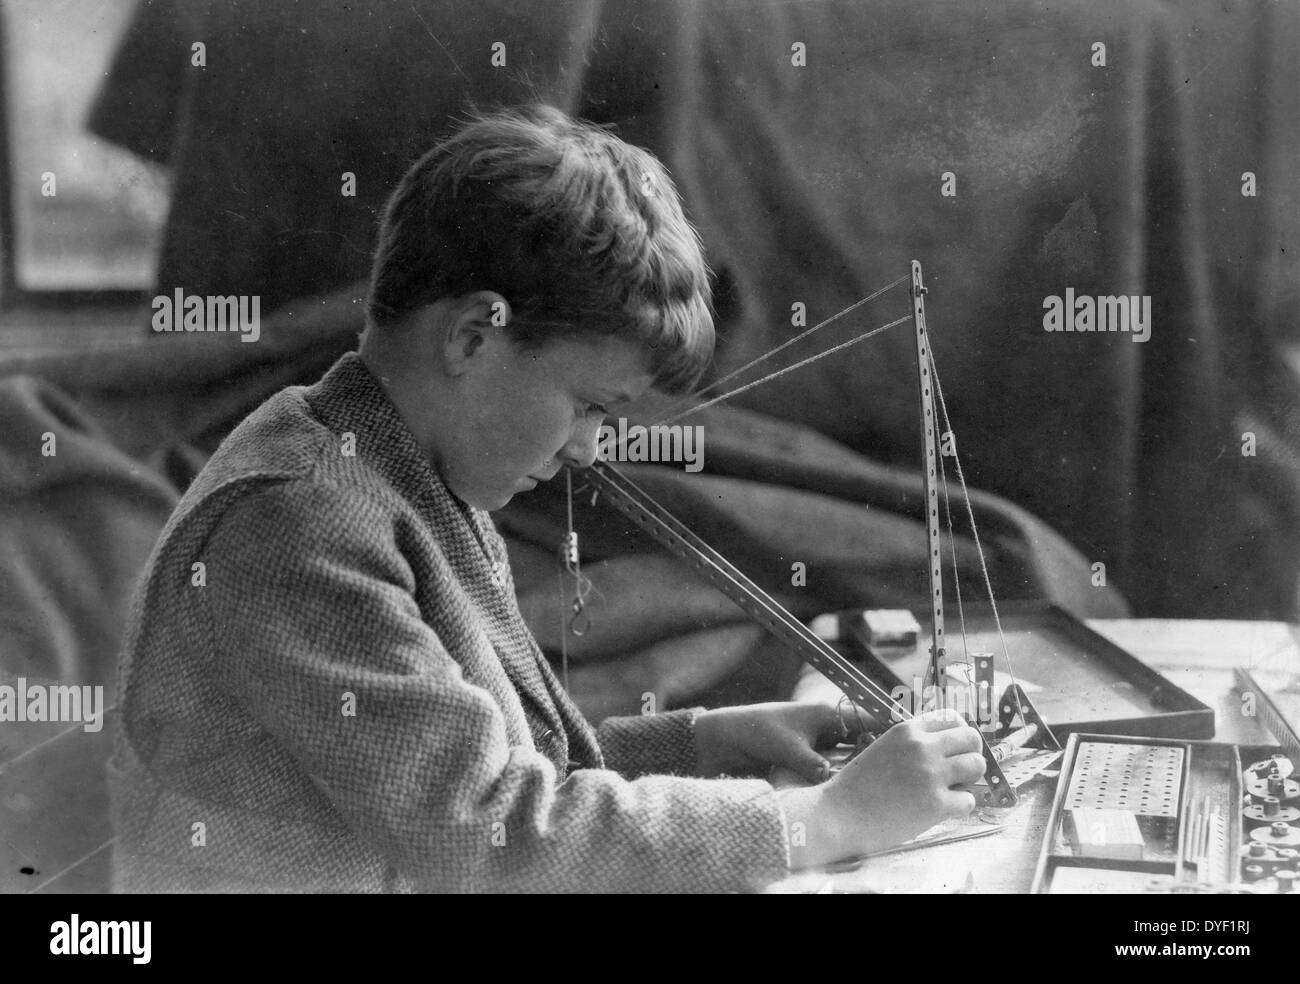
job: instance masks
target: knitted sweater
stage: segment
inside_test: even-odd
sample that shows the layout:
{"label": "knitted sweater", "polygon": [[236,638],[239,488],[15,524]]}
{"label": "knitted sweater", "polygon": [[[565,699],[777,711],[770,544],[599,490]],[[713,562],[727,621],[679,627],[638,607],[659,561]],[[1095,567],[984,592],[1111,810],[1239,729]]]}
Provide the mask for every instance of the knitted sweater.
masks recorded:
{"label": "knitted sweater", "polygon": [[724,891],[753,889],[786,873],[788,860],[784,820],[771,786],[758,780],[687,778],[695,766],[690,711],[609,720],[595,733],[563,690],[520,617],[503,542],[488,516],[450,495],[378,383],[356,354],[348,354],[313,387],[292,387],[269,399],[228,438],[192,486],[163,531],[136,597],[121,666],[121,721],[109,774],[115,831],[114,887],[126,891]]}

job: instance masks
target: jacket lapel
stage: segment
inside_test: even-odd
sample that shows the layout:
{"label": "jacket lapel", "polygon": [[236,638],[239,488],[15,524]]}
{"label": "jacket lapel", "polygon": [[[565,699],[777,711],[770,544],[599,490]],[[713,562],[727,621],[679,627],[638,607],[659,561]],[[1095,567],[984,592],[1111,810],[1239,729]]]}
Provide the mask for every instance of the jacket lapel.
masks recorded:
{"label": "jacket lapel", "polygon": [[526,687],[528,693],[546,695],[542,703],[553,725],[566,737],[568,761],[579,767],[603,767],[603,762],[593,730],[562,686],[531,634],[524,625],[509,567],[505,545],[488,514],[479,510],[471,510],[471,517],[494,559],[494,569],[500,572],[495,585],[494,599],[506,614],[503,623],[521,628],[525,637],[522,641],[526,656],[506,668],[518,686]]}
{"label": "jacket lapel", "polygon": [[488,515],[457,500],[447,489],[378,382],[356,353],[348,353],[311,389],[309,399],[333,430],[356,432],[356,454],[377,469],[430,523],[456,576],[484,617],[484,628],[506,672],[526,705],[562,743],[555,751],[563,766],[570,736],[577,736],[584,758],[600,759],[591,729],[559,687],[536,644],[518,611],[505,548]]}

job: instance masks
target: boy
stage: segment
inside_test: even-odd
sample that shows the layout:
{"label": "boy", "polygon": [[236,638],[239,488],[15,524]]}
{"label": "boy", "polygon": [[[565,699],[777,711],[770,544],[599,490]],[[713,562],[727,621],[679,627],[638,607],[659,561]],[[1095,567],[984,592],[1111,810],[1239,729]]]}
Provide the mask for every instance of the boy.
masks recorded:
{"label": "boy", "polygon": [[971,794],[951,788],[983,774],[977,733],[949,718],[896,726],[828,783],[778,792],[762,780],[709,778],[784,764],[817,779],[825,764],[815,749],[847,734],[833,707],[781,704],[612,719],[593,732],[559,685],[519,616],[503,544],[486,513],[568,466],[591,465],[604,411],[657,385],[681,392],[698,378],[713,349],[706,264],[668,178],[654,157],[550,108],[483,116],[431,151],[402,180],[383,219],[360,352],[344,356],[314,387],[283,390],[247,419],[213,456],[162,533],[137,600],[122,665],[121,724],[110,772],[116,840],[115,881],[119,890],[643,890],[751,890],[804,865],[828,862],[892,844],[973,805]]}

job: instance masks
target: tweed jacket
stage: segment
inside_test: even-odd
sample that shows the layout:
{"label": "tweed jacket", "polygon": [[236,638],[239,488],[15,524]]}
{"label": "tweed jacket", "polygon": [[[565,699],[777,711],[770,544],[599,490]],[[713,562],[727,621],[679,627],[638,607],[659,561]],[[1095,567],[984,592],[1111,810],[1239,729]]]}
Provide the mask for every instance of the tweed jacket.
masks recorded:
{"label": "tweed jacket", "polygon": [[135,600],[120,672],[120,722],[109,773],[115,841],[114,886],[121,891],[727,891],[753,889],[787,872],[785,823],[772,788],[759,780],[691,778],[694,751],[689,711],[610,720],[594,733],[557,681],[519,614],[504,544],[487,514],[451,496],[374,376],[355,353],[343,356],[317,385],[280,391],[232,432],[188,491],[161,535]]}

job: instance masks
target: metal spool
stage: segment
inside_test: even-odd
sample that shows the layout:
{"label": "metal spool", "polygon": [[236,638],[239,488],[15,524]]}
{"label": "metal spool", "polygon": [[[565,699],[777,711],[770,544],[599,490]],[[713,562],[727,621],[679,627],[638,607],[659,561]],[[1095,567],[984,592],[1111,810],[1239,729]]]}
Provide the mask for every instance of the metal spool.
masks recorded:
{"label": "metal spool", "polygon": [[1300,847],[1300,827],[1278,821],[1251,831],[1250,836],[1251,840],[1274,847],[1284,847],[1293,848]]}

